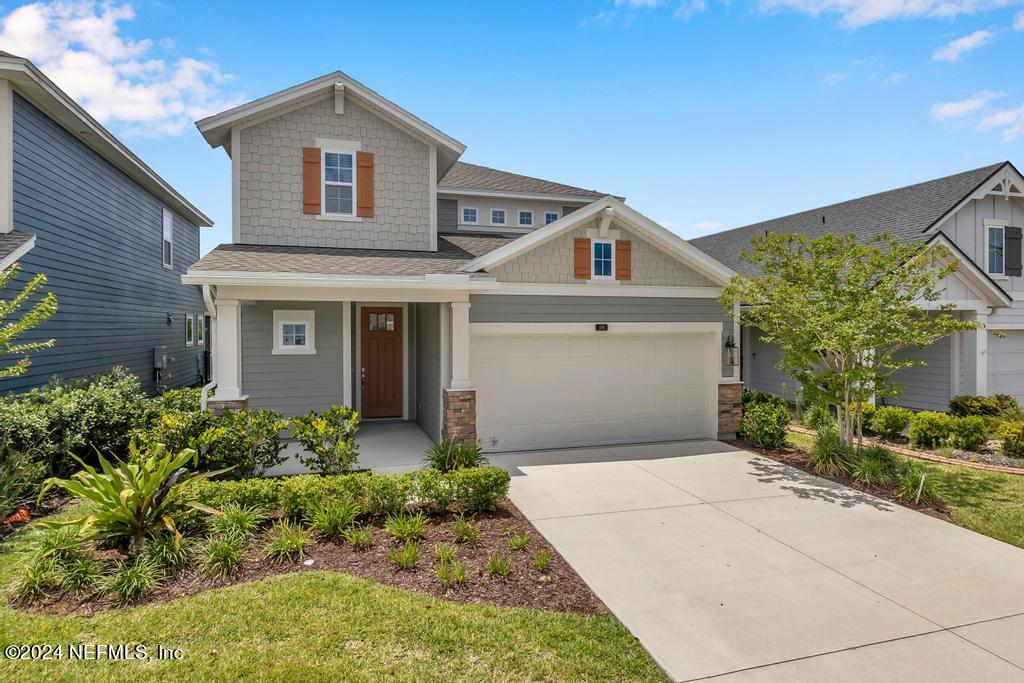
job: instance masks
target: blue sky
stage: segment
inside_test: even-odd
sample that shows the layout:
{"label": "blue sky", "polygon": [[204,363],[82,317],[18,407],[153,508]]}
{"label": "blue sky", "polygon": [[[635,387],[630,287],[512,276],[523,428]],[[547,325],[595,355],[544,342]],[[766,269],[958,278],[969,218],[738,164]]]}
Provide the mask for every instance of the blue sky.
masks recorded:
{"label": "blue sky", "polygon": [[467,145],[463,160],[627,196],[629,204],[686,238],[1004,160],[1024,163],[1024,88],[1017,67],[1024,41],[1024,2],[1016,0],[737,0],[604,0],[552,3],[304,3],[295,7],[253,0],[237,8],[224,3],[0,4],[0,48],[31,58],[218,224],[204,233],[203,251],[230,240],[230,171],[226,154],[208,148],[190,121],[339,68]]}

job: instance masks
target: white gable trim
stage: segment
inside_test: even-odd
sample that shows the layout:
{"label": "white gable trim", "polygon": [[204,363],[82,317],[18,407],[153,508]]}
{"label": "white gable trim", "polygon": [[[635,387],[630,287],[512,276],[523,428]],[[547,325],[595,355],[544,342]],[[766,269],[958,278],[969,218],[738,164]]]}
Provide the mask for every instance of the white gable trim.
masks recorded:
{"label": "white gable trim", "polygon": [[0,271],[4,271],[16,262],[29,251],[34,248],[36,241],[34,234],[31,238],[19,246],[10,253],[0,259]]}
{"label": "white gable trim", "polygon": [[1010,306],[1012,302],[1012,297],[1000,287],[970,259],[964,257],[961,250],[941,232],[937,232],[927,243],[930,249],[940,244],[946,247],[953,259],[957,264],[957,270],[952,274],[970,290],[977,295],[986,306]]}
{"label": "white gable trim", "polygon": [[460,270],[467,272],[475,272],[498,266],[535,248],[602,214],[649,241],[662,250],[719,284],[728,284],[735,272],[682,239],[612,196],[607,196],[511,242],[463,266]]}
{"label": "white gable trim", "polygon": [[1017,172],[1010,162],[1005,162],[972,192],[937,219],[929,228],[925,230],[925,234],[931,234],[938,233],[941,226],[950,218],[972,201],[992,195],[1010,200],[1011,199],[1024,200],[1024,192],[1010,192],[1011,185],[1015,186],[1020,190],[1024,190],[1024,176]]}

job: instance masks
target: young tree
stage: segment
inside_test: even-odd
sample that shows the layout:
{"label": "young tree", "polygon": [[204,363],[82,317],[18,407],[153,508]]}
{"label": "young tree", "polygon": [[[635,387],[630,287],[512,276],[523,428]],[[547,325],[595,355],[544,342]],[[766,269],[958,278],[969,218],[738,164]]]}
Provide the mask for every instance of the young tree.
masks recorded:
{"label": "young tree", "polygon": [[[55,341],[51,339],[43,341],[18,343],[17,339],[26,332],[35,328],[52,316],[57,310],[57,300],[52,292],[46,292],[42,298],[34,303],[30,301],[37,293],[42,295],[42,289],[48,279],[40,272],[23,289],[10,298],[0,298],[0,356],[13,355],[18,359],[5,367],[0,365],[0,379],[19,376],[26,372],[30,364],[28,353],[53,346]],[[16,262],[9,269],[0,271],[0,293],[14,282],[20,269]],[[17,318],[19,311],[26,305],[32,306]]]}
{"label": "young tree", "polygon": [[735,276],[725,289],[720,301],[730,310],[736,303],[743,304],[741,323],[762,330],[762,340],[779,345],[783,355],[780,368],[803,385],[806,391],[836,405],[842,441],[850,448],[862,432],[861,405],[872,397],[898,396],[903,390],[893,377],[901,369],[925,363],[898,356],[900,349],[926,346],[951,333],[979,328],[980,323],[959,320],[950,312],[952,305],[933,305],[941,296],[940,282],[957,268],[955,261],[943,246],[901,242],[887,233],[858,244],[855,235],[839,236],[828,233],[814,240],[798,234],[775,234],[753,239],[753,251],[741,253],[743,259],[760,267],[762,277]]}

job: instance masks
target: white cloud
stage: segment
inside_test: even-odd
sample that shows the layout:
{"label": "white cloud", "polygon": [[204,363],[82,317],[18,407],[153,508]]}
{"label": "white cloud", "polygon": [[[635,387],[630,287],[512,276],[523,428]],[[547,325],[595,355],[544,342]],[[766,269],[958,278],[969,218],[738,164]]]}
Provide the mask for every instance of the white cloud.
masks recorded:
{"label": "white cloud", "polygon": [[1024,105],[1015,108],[999,111],[984,117],[979,124],[979,128],[983,130],[1001,129],[1001,137],[1004,142],[1012,140],[1024,133]]}
{"label": "white cloud", "polygon": [[839,84],[849,78],[850,73],[846,72],[829,72],[823,75],[822,81],[826,86],[833,87]]}
{"label": "white cloud", "polygon": [[937,61],[957,62],[963,54],[972,51],[981,47],[987,43],[996,35],[990,31],[984,30],[977,30],[969,35],[953,40],[943,47],[936,50],[933,55],[933,59]]}
{"label": "white cloud", "polygon": [[620,7],[624,6],[629,8],[648,7],[655,7],[659,5],[659,0],[615,0],[614,5]]}
{"label": "white cloud", "polygon": [[[82,0],[75,2],[39,2],[18,7],[0,20],[0,49],[30,59],[64,90],[102,123],[121,123],[127,132],[146,135],[179,134],[194,120],[237,104],[237,100],[224,94],[223,87],[230,78],[212,61],[181,57],[170,61],[161,55],[154,55],[154,40],[131,40],[120,34],[120,24],[135,19],[132,6]],[[156,43],[164,53],[174,49],[173,40],[163,39]]]}
{"label": "white cloud", "polygon": [[967,15],[1016,4],[1016,0],[758,0],[761,11],[770,12],[789,10],[818,16],[822,14],[839,15],[841,24],[849,28],[855,28],[886,20],[926,17],[951,18],[961,15]]}
{"label": "white cloud", "polygon": [[903,82],[907,78],[907,74],[903,72],[894,72],[884,78],[883,81],[886,85],[898,85]]}
{"label": "white cloud", "polygon": [[1013,26],[1014,31],[1024,31],[1024,11],[1019,11],[1015,16]]}
{"label": "white cloud", "polygon": [[977,112],[990,102],[1001,97],[1001,93],[988,90],[983,90],[964,100],[939,103],[931,107],[931,117],[937,121],[944,121],[961,118]]}
{"label": "white cloud", "polygon": [[673,15],[677,19],[687,21],[696,15],[707,11],[707,0],[683,0],[678,6]]}

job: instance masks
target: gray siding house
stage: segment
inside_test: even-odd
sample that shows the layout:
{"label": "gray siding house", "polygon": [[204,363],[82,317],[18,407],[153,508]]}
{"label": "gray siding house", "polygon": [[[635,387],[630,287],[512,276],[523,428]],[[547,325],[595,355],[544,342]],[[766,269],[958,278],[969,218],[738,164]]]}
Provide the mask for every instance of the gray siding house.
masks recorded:
{"label": "gray siding house", "polygon": [[[26,375],[0,380],[0,393],[23,391],[47,383],[54,375],[69,380],[109,370],[114,364],[130,368],[151,392],[201,383],[204,376],[204,306],[199,289],[181,284],[180,276],[199,256],[199,230],[212,222],[173,189],[26,60],[0,52],[0,268],[18,261],[22,269],[16,288],[40,272],[48,276],[48,289],[58,297],[58,312],[25,340],[56,339],[55,347],[33,353]],[[167,363],[162,369],[155,369],[154,347],[166,347]]]}

